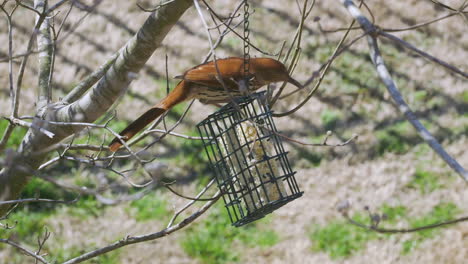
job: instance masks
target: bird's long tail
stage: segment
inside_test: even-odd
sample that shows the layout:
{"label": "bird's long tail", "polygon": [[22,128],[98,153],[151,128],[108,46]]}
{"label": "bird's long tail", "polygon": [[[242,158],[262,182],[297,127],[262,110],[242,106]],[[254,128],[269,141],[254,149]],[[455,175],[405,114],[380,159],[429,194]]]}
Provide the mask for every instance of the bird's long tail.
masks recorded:
{"label": "bird's long tail", "polygon": [[[129,125],[119,134],[122,138],[122,140],[127,141],[137,134],[137,133],[143,129],[150,123],[170,109],[179,103],[184,101],[189,98],[189,91],[186,90],[189,88],[185,81],[183,80],[158,104],[152,107]],[[110,150],[113,152],[117,151],[122,145],[122,144],[118,137],[115,137],[109,145]]]}

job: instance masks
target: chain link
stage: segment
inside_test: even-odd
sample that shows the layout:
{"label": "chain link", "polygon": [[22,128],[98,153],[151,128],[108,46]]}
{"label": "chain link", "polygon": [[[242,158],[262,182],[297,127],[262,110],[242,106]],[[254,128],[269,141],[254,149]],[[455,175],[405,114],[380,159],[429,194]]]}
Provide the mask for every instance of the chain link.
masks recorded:
{"label": "chain link", "polygon": [[248,90],[248,80],[250,73],[250,43],[249,38],[250,34],[249,23],[249,5],[248,0],[244,0],[244,30],[243,34],[244,50],[244,77],[246,82],[247,88]]}

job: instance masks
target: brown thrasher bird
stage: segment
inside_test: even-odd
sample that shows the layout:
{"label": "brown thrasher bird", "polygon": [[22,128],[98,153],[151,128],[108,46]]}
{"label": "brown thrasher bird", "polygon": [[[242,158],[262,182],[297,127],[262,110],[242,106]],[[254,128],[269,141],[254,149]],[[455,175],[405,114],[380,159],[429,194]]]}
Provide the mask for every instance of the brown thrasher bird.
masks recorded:
{"label": "brown thrasher bird", "polygon": [[[203,103],[207,104],[224,103],[228,102],[234,97],[238,97],[246,94],[250,91],[255,91],[263,86],[276,82],[288,82],[302,89],[302,85],[297,81],[290,77],[286,68],[281,62],[270,58],[251,58],[249,61],[249,73],[247,77],[249,83],[248,87],[249,91],[242,91],[247,86],[241,82],[246,80],[244,69],[244,59],[236,57],[215,60],[217,67],[215,67],[214,60],[194,67],[186,72],[181,76],[174,77],[182,79],[174,89],[159,103],[152,107],[132,123],[119,134],[125,142],[130,139],[147,125],[167,111],[176,105],[184,101],[192,99],[198,99]],[[115,152],[123,145],[117,136],[109,145],[111,151]],[[218,80],[220,76],[222,83]]]}

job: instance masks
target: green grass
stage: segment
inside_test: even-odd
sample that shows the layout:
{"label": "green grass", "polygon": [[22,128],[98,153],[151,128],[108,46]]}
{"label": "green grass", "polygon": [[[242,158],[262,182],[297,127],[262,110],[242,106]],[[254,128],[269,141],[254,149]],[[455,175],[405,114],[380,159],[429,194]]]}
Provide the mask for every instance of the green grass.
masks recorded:
{"label": "green grass", "polygon": [[198,259],[203,263],[209,264],[214,263],[236,262],[242,260],[242,249],[249,247],[269,247],[275,245],[280,239],[278,234],[271,230],[265,230],[259,227],[269,219],[263,219],[251,224],[237,228],[233,227],[230,222],[229,218],[225,209],[220,206],[216,206],[208,217],[202,222],[191,227],[187,232],[185,237],[181,239],[181,245],[185,252],[190,256]]}
{"label": "green grass", "polygon": [[[14,234],[22,239],[26,239],[36,237],[42,232],[43,227],[47,226],[48,219],[59,212],[65,210],[68,214],[76,216],[82,219],[87,217],[100,215],[100,206],[93,196],[83,196],[75,203],[64,206],[60,204],[52,203],[28,203],[20,205],[11,213],[8,220],[10,224],[16,222],[18,223],[15,228],[8,230],[1,229],[0,231],[9,234]],[[69,193],[50,183],[35,177],[33,177],[23,190],[21,198],[40,198],[56,200],[72,200],[76,198],[76,195]]]}
{"label": "green grass", "polygon": [[85,219],[89,217],[98,217],[102,212],[103,207],[104,209],[104,205],[100,204],[93,196],[84,196],[79,199],[75,204],[64,207],[65,210],[67,210],[68,214],[74,216],[78,217],[81,219]]}
{"label": "green grass", "polygon": [[[313,243],[312,250],[326,252],[332,259],[345,258],[350,256],[358,252],[364,248],[369,241],[381,238],[385,238],[389,235],[383,235],[375,232],[369,231],[351,224],[342,219],[334,220],[324,226],[313,226],[309,236],[310,239]],[[384,204],[378,213],[384,214],[387,218],[383,224],[393,224],[399,221],[406,216],[407,208],[403,206],[391,206]],[[366,215],[357,214],[352,217],[357,222],[365,224],[369,224],[369,217]]]}
{"label": "green grass", "polygon": [[380,155],[384,154],[386,152],[391,152],[401,154],[407,152],[410,148],[409,142],[415,135],[410,124],[405,121],[403,121],[396,124],[386,128],[382,130],[377,131],[375,134],[377,138],[378,142],[376,148],[377,153]]}
{"label": "green grass", "polygon": [[[162,160],[168,163],[169,166],[172,166],[182,168],[190,174],[196,174],[201,177],[209,176],[210,180],[213,175],[208,168],[210,167],[208,157],[204,148],[202,140],[194,140],[175,137],[170,136],[165,138],[166,143],[171,146],[172,151]],[[199,136],[197,132],[195,130],[186,132],[184,134],[191,136]]]}
{"label": "green grass", "polygon": [[406,216],[407,212],[407,208],[403,206],[390,206],[386,204],[384,204],[380,210],[380,212],[386,216],[386,218],[385,223],[389,223],[392,224],[396,222]]}
{"label": "green grass", "polygon": [[319,166],[324,157],[323,154],[319,153],[307,148],[299,148],[297,149],[299,158],[302,158],[306,160],[312,164],[314,166]]}
{"label": "green grass", "polygon": [[166,220],[170,214],[168,206],[166,200],[161,197],[161,193],[151,193],[138,200],[134,201],[130,203],[130,207],[135,209],[130,211],[129,211],[137,221],[145,221],[153,219],[157,219]]}
{"label": "green grass", "polygon": [[[367,231],[363,229],[350,224],[343,220],[335,220],[324,226],[317,226],[313,227],[309,237],[313,243],[312,250],[317,251],[323,251],[329,254],[329,256],[333,259],[348,257],[362,249],[366,246],[367,242],[378,237],[376,233]],[[360,215],[352,216],[356,221],[365,223],[367,218]]]}
{"label": "green grass", "polygon": [[334,129],[341,118],[342,117],[341,113],[335,110],[331,110],[325,109],[327,110],[322,111],[320,117],[322,124],[325,130],[332,130]]}
{"label": "green grass", "polygon": [[[460,211],[455,204],[451,203],[441,203],[434,207],[432,211],[425,215],[419,218],[416,218],[410,221],[410,227],[415,228],[425,226],[453,219]],[[411,239],[404,241],[402,245],[402,254],[408,254],[415,249],[425,240],[434,237],[437,232],[440,232],[441,227],[429,229],[416,232]]]}
{"label": "green grass", "polygon": [[[56,200],[72,200],[77,197],[74,194],[67,192],[51,183],[36,177],[32,177],[28,183],[23,190],[21,196],[23,198],[40,198]],[[29,203],[27,206],[28,210],[35,211],[42,211],[56,208],[58,204],[46,203]]]}
{"label": "green grass", "polygon": [[[397,234],[381,234],[369,231],[348,223],[347,221],[341,219],[332,221],[324,226],[314,226],[309,234],[309,237],[313,243],[312,250],[327,252],[332,259],[349,257],[365,247],[368,242],[372,240],[388,238]],[[452,219],[459,213],[459,209],[452,203],[441,203],[434,207],[433,210],[426,215],[409,220],[409,227],[415,228],[429,225]],[[383,205],[378,212],[387,217],[379,226],[382,228],[389,224],[393,225],[407,218],[407,208],[403,206],[395,206]],[[420,231],[413,233],[412,237],[402,243],[402,254],[407,254],[418,247],[425,239],[433,238],[440,230],[439,228]],[[368,224],[369,222],[368,216],[358,215],[354,215],[353,219],[359,223]]]}
{"label": "green grass", "polygon": [[465,92],[461,93],[459,98],[461,98],[461,101],[464,103],[468,103],[468,91],[463,91]]}
{"label": "green grass", "polygon": [[13,222],[16,223],[15,228],[6,230],[0,228],[0,233],[2,237],[13,235],[21,238],[21,239],[37,237],[41,233],[43,232],[43,228],[46,226],[48,218],[51,216],[51,212],[35,212],[30,210],[28,206],[16,209],[13,213],[9,215],[9,222],[11,226]]}
{"label": "green grass", "polygon": [[[208,157],[204,148],[202,140],[194,140],[182,139],[178,138],[178,141],[180,141],[178,149],[179,149],[181,154],[174,160],[178,164],[184,164],[196,171],[202,172],[206,170],[208,166],[209,162]],[[189,133],[189,135],[194,136],[200,136],[194,133]]]}
{"label": "green grass", "polygon": [[[20,144],[23,138],[27,131],[27,129],[23,127],[17,126],[16,126],[11,134],[9,139],[6,145],[6,148],[12,148],[16,149]],[[2,138],[5,131],[9,123],[10,122],[4,119],[0,119],[0,138]]]}
{"label": "green grass", "polygon": [[418,189],[422,194],[426,194],[431,192],[443,186],[439,183],[439,178],[435,173],[421,169],[422,168],[417,168],[414,174],[412,179],[407,185],[407,187],[412,188]]}

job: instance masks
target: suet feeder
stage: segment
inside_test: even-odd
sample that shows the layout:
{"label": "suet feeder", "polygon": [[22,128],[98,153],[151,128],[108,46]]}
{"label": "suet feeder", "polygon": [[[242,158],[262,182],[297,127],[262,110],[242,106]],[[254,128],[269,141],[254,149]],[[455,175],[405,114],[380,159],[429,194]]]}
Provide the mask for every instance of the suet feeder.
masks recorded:
{"label": "suet feeder", "polygon": [[265,102],[265,93],[263,92],[236,99],[209,116],[197,125],[200,134],[203,138],[204,146],[214,173],[232,224],[237,227],[261,218],[289,202],[303,195],[299,188],[285,150],[272,118],[272,114]]}

